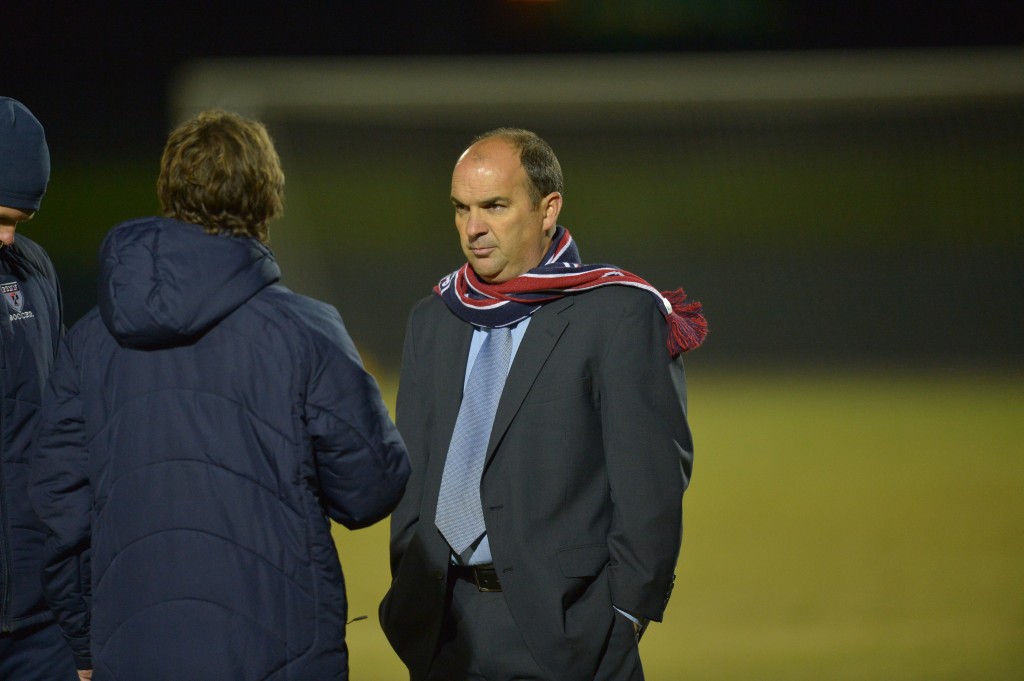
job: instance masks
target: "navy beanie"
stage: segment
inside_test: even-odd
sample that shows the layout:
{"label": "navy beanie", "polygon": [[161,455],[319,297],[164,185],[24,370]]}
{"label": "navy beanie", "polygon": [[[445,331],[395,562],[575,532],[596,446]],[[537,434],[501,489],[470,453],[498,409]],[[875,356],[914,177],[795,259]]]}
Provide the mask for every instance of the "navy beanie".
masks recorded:
{"label": "navy beanie", "polygon": [[0,97],[0,206],[13,208],[28,212],[37,211],[46,189],[50,172],[50,158],[42,125],[22,103],[7,97]]}

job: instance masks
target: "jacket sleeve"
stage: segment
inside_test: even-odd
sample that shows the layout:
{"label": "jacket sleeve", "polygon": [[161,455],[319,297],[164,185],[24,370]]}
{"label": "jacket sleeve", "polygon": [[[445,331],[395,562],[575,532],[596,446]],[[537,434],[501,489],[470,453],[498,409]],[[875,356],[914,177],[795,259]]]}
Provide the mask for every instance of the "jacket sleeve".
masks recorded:
{"label": "jacket sleeve", "polygon": [[691,477],[693,450],[686,414],[686,400],[682,359],[671,359],[666,347],[667,325],[659,310],[646,303],[630,305],[617,317],[618,325],[601,365],[601,411],[604,449],[614,510],[609,540],[612,604],[633,616],[661,621],[672,588],[682,535],[682,497]]}
{"label": "jacket sleeve", "polygon": [[36,447],[30,462],[30,499],[36,513],[48,530],[45,551],[43,585],[45,596],[72,650],[78,669],[91,669],[89,640],[91,589],[89,565],[92,510],[92,495],[88,473],[88,455],[79,387],[79,373],[69,343],[63,343],[59,349],[55,368],[48,381],[37,426]]}
{"label": "jacket sleeve", "polygon": [[306,389],[305,423],[314,448],[320,495],[329,517],[351,529],[366,527],[386,517],[395,507],[403,493],[409,473],[409,463],[405,446],[388,413],[376,381],[364,368],[357,351],[337,313],[332,309],[322,313],[312,339],[312,365]]}

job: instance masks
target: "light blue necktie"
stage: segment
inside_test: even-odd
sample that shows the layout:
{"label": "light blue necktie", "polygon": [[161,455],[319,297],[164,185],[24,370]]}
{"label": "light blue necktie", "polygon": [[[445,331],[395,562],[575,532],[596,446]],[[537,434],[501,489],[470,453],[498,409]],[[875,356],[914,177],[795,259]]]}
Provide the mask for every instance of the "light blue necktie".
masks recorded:
{"label": "light blue necktie", "polygon": [[448,452],[439,492],[435,523],[456,555],[462,554],[485,530],[480,495],[480,483],[488,444],[498,403],[507,375],[512,355],[512,334],[508,327],[490,329],[470,372]]}

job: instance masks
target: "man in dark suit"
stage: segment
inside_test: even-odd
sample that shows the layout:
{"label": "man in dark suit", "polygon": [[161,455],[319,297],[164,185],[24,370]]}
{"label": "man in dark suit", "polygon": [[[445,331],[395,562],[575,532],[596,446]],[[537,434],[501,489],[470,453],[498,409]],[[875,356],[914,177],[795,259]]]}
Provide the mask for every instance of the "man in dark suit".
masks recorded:
{"label": "man in dark suit", "polygon": [[637,645],[647,621],[661,620],[672,588],[682,529],[682,501],[693,463],[681,353],[700,344],[707,329],[697,303],[685,304],[681,289],[667,298],[637,276],[614,267],[582,265],[569,233],[556,222],[563,203],[561,169],[549,145],[528,130],[501,129],[479,136],[454,166],[451,198],[466,265],[442,279],[433,294],[414,306],[407,325],[396,421],[409,450],[414,471],[391,524],[392,585],[380,607],[381,626],[415,681],[543,679],[550,681],[643,680]]}

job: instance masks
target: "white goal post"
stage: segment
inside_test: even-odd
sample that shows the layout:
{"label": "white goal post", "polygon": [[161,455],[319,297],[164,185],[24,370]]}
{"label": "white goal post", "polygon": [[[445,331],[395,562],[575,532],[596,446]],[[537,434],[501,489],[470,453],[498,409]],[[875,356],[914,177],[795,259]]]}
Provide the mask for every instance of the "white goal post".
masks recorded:
{"label": "white goal post", "polygon": [[786,105],[799,107],[904,104],[927,100],[1009,96],[1024,94],[1024,50],[1017,48],[979,48],[975,49],[718,53],[658,55],[576,55],[523,57],[381,57],[367,58],[207,59],[189,63],[176,77],[169,97],[176,122],[212,105],[274,118],[384,119],[394,122],[410,119],[473,123],[488,109],[512,107],[534,111],[556,106],[561,117],[565,107],[617,109],[627,107],[634,116],[642,110],[688,109]]}

